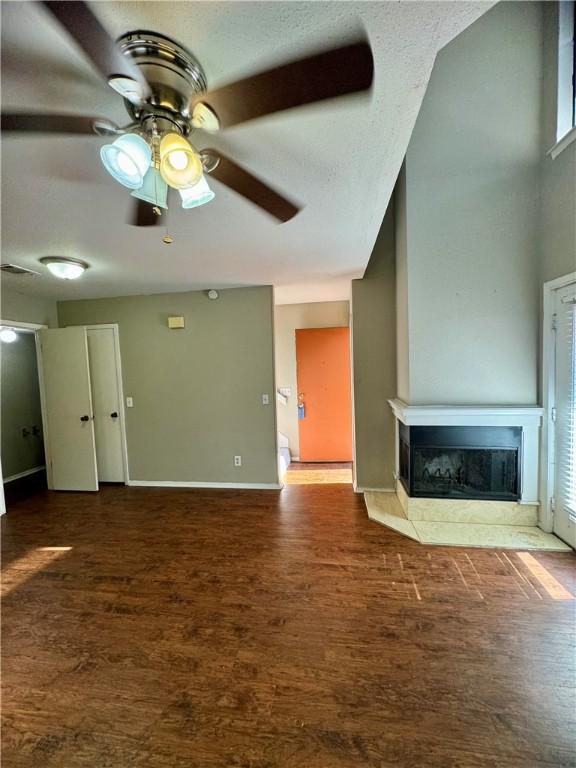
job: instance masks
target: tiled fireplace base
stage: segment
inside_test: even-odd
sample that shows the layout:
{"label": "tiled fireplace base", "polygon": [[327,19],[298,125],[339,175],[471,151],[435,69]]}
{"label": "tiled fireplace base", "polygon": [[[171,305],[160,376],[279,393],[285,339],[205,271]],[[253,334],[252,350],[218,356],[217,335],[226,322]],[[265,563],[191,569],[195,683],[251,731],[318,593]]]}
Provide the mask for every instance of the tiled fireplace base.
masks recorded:
{"label": "tiled fireplace base", "polygon": [[[531,507],[529,512],[518,510],[485,510],[475,511],[475,506],[466,514],[465,505],[504,504],[521,508],[525,505],[518,505],[511,502],[477,502],[449,500],[462,507],[442,508],[447,500],[440,500],[441,504],[435,508],[431,505],[426,511],[422,508],[411,512],[409,517],[396,493],[371,491],[364,494],[369,518],[423,544],[472,547],[485,547],[532,550],[570,551],[570,547],[552,534],[546,533],[537,527],[534,517],[536,511]],[[532,523],[513,523],[495,522],[494,517],[511,520],[517,513],[519,520],[533,519]],[[409,502],[437,502],[431,499],[410,499],[406,496]],[[426,513],[427,517],[417,516]]]}
{"label": "tiled fireplace base", "polygon": [[522,504],[512,501],[496,501],[420,498],[414,498],[407,495],[403,486],[399,481],[396,491],[397,496],[407,518],[416,521],[509,525],[536,526],[538,521],[538,506],[534,504]]}

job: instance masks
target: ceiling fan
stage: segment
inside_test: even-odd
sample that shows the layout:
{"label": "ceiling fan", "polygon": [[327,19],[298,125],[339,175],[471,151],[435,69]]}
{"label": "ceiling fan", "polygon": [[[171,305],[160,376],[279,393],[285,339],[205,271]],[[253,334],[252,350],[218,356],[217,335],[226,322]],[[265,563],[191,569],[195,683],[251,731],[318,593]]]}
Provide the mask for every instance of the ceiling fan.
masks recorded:
{"label": "ceiling fan", "polygon": [[70,35],[110,86],[123,98],[131,122],[122,128],[108,119],[70,114],[2,113],[2,131],[85,134],[115,137],[113,142],[101,148],[102,162],[115,179],[128,188],[136,199],[136,209],[132,221],[136,226],[150,226],[160,222],[162,209],[167,209],[168,187],[180,190],[183,208],[192,208],[210,201],[214,196],[207,183],[206,174],[233,190],[282,222],[290,221],[300,210],[296,204],[215,149],[196,149],[187,138],[197,129],[211,133],[273,113],[370,89],[374,69],[371,48],[366,40],[354,41],[256,74],[210,91],[205,74],[199,62],[188,50],[173,40],[158,33],[141,30],[124,34],[115,42],[84,1],[52,0],[41,3]]}

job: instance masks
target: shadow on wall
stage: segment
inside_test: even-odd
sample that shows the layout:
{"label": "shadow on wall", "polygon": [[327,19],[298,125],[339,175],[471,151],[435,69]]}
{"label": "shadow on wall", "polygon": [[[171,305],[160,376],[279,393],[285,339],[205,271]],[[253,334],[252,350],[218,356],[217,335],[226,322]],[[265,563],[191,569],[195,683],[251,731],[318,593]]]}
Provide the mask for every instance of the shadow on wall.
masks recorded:
{"label": "shadow on wall", "polygon": [[364,277],[352,282],[352,342],[353,376],[356,484],[358,489],[375,489],[392,490],[394,486],[395,454],[395,426],[393,414],[387,400],[396,396],[397,387],[396,364],[396,296],[394,208],[391,202],[386,213]]}

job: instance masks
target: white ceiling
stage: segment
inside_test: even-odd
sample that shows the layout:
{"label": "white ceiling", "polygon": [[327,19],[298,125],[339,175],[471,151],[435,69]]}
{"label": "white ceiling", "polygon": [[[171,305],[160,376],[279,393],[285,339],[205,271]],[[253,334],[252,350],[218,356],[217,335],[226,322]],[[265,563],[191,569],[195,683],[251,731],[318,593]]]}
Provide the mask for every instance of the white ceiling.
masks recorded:
{"label": "white ceiling", "polygon": [[[363,24],[373,45],[376,74],[371,96],[348,98],[276,115],[233,128],[197,146],[214,145],[306,206],[294,220],[282,225],[214,181],[215,201],[201,208],[184,212],[174,200],[167,220],[174,244],[162,244],[163,228],[134,228],[125,223],[132,200],[127,190],[116,183],[101,166],[98,149],[106,140],[88,137],[3,136],[2,145],[2,260],[41,270],[40,278],[2,276],[9,288],[59,299],[176,291],[274,283],[280,302],[284,293],[292,302],[313,294],[322,299],[339,298],[344,282],[363,274],[401,164],[437,51],[491,6],[488,2],[99,2],[92,7],[114,37],[136,28],[152,29],[177,39],[192,50],[203,64],[211,87],[317,48],[337,43]],[[2,2],[2,108],[61,111],[107,116],[121,124],[128,122],[121,99],[98,77],[76,47],[42,9],[29,2]],[[48,254],[82,258],[92,266],[81,280],[66,283],[49,276],[37,261]]]}

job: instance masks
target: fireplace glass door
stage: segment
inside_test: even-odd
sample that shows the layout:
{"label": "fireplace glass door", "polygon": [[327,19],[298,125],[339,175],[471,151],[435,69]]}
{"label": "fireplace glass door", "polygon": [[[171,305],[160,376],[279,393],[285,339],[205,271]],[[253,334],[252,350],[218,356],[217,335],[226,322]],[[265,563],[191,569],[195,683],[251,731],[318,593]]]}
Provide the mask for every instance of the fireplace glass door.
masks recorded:
{"label": "fireplace glass door", "polygon": [[428,497],[439,497],[513,500],[518,498],[518,450],[503,448],[494,449],[482,448],[444,448],[414,446],[412,477],[414,495]]}

